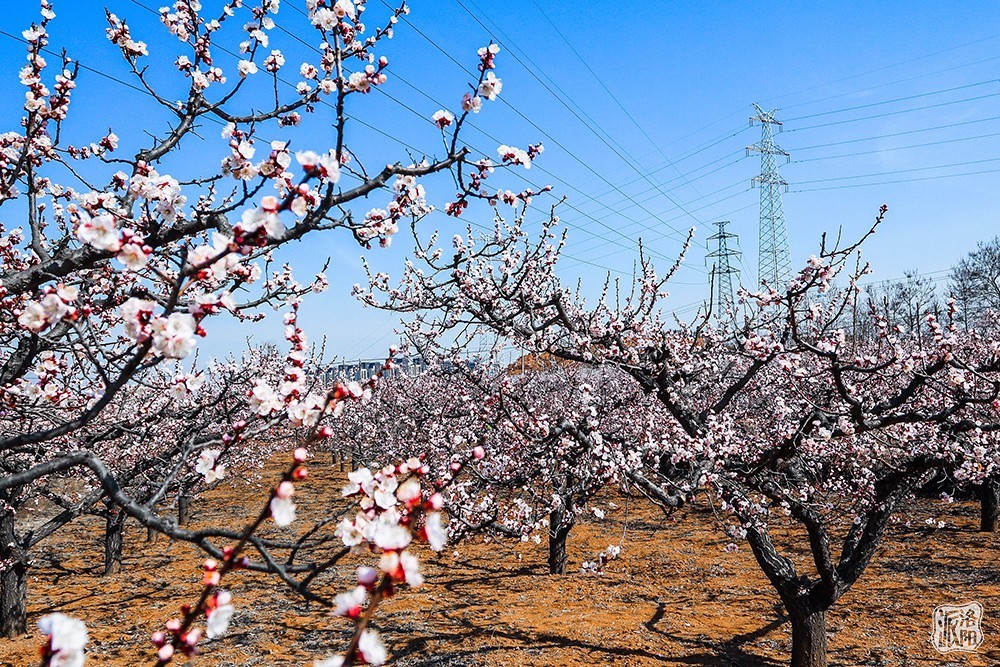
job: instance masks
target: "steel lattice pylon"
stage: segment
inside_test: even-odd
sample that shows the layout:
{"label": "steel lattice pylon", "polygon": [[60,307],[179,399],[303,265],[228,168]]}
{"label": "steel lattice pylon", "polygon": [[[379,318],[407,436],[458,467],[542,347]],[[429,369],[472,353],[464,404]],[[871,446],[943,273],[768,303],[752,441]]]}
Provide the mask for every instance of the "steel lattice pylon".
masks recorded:
{"label": "steel lattice pylon", "polygon": [[784,288],[791,277],[791,263],[789,243],[783,209],[782,192],[787,190],[787,182],[782,179],[778,171],[777,156],[788,157],[788,153],[774,143],[774,126],[781,127],[781,123],[775,117],[776,110],[766,111],[754,103],[757,115],[750,117],[751,126],[755,122],[760,123],[762,130],[761,141],[751,146],[746,150],[759,152],[761,156],[761,173],[753,179],[753,183],[760,188],[759,263],[758,279],[760,283],[779,290]]}
{"label": "steel lattice pylon", "polygon": [[712,261],[711,273],[712,285],[712,311],[719,322],[729,322],[735,312],[735,303],[732,277],[739,274],[739,269],[731,263],[731,259],[740,257],[741,253],[738,249],[731,247],[729,241],[734,240],[738,246],[738,236],[725,230],[730,221],[718,221],[713,223],[719,231],[706,239],[707,243],[715,242],[716,249],[707,253],[705,262]]}

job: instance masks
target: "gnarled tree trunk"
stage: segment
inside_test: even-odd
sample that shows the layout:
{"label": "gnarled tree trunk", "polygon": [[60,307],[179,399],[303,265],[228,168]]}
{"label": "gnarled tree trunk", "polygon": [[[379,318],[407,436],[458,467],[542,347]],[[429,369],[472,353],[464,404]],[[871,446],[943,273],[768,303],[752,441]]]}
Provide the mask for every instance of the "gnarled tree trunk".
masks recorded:
{"label": "gnarled tree trunk", "polygon": [[827,667],[827,635],[825,611],[821,611],[810,608],[809,604],[791,605],[786,604],[786,609],[790,617],[792,626],[792,652],[791,667]]}
{"label": "gnarled tree trunk", "polygon": [[104,545],[104,575],[121,572],[125,521],[127,515],[117,506],[108,502],[105,515],[106,521]]}
{"label": "gnarled tree trunk", "polygon": [[567,560],[566,542],[573,525],[572,521],[564,523],[565,511],[561,506],[550,513],[550,518],[548,548],[548,565],[550,574],[564,574],[566,570]]}
{"label": "gnarled tree trunk", "polygon": [[981,503],[981,523],[980,528],[981,532],[988,532],[992,533],[997,531],[998,523],[1000,523],[1000,479],[989,478],[980,485],[979,492]]}
{"label": "gnarled tree trunk", "polygon": [[190,518],[190,507],[192,500],[192,496],[189,488],[185,487],[181,487],[178,494],[177,517],[178,526],[182,526],[186,525]]}
{"label": "gnarled tree trunk", "polygon": [[25,634],[27,629],[26,619],[27,585],[27,566],[17,546],[17,539],[15,531],[15,514],[10,511],[0,511],[0,637],[8,638]]}
{"label": "gnarled tree trunk", "polygon": [[791,621],[792,631],[792,655],[790,665],[794,667],[827,667],[827,657],[826,612],[836,600],[836,595],[815,595],[817,583],[809,583],[808,578],[798,576],[793,563],[777,551],[765,528],[749,527],[747,533],[748,540],[758,563],[776,590]]}
{"label": "gnarled tree trunk", "polygon": [[[148,543],[155,543],[158,539],[159,533],[150,526],[146,526],[146,536],[145,541]],[[149,509],[156,511],[155,505]]]}

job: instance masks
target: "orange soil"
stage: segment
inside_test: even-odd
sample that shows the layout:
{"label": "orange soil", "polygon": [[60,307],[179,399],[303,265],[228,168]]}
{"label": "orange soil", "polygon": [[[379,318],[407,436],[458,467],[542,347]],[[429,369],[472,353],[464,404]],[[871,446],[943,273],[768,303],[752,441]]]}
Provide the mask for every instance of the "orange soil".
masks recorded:
{"label": "orange soil", "polygon": [[[790,646],[790,627],[746,545],[733,555],[723,551],[727,541],[705,506],[694,506],[669,519],[646,501],[613,496],[597,503],[608,512],[603,521],[592,517],[575,528],[570,537],[571,575],[546,576],[544,544],[466,542],[438,557],[422,552],[425,587],[403,591],[380,607],[375,620],[395,664],[412,666],[579,665],[701,665],[768,666],[785,664]],[[916,526],[929,516],[945,518],[949,527],[934,532],[897,526],[861,580],[828,615],[831,664],[852,667],[943,665],[987,667],[1000,664],[1000,565],[996,559],[999,536],[977,534],[976,504],[920,501],[905,511]],[[86,518],[60,532],[37,550],[29,587],[29,636],[0,642],[0,666],[36,665],[40,639],[34,624],[42,614],[57,610],[86,619],[90,632],[88,664],[117,667],[154,664],[148,636],[199,593],[201,556],[190,545],[166,541],[146,544],[141,527],[130,524],[123,573],[102,577],[100,523]],[[311,665],[311,660],[343,650],[351,625],[307,604],[264,575],[238,572],[225,580],[237,608],[228,636],[206,644],[195,666]],[[937,654],[929,644],[932,611],[936,605],[972,601],[983,603],[985,643],[976,654]],[[194,524],[238,526],[248,520],[265,497],[263,484],[227,480],[194,503]],[[333,466],[316,463],[296,496],[300,519],[316,516],[323,501],[339,496],[342,474]],[[580,563],[619,538],[627,530],[622,555],[600,576],[579,573]],[[359,560],[351,558],[321,592],[330,595],[348,588]],[[270,465],[264,472],[270,480],[278,468]]]}

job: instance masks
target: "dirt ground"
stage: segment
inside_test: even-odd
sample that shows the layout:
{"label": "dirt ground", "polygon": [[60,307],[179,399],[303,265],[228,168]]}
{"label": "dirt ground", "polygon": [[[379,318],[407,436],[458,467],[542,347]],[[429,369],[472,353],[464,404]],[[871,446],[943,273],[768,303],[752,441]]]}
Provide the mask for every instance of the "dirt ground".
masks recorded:
{"label": "dirt ground", "polygon": [[[425,587],[404,591],[384,604],[375,620],[395,664],[412,666],[587,665],[726,665],[760,667],[787,664],[791,629],[747,546],[727,554],[725,537],[705,506],[692,506],[671,519],[643,500],[608,495],[597,503],[608,514],[600,520],[593,516],[573,530],[570,539],[571,575],[546,576],[544,544],[466,542],[438,557],[422,552]],[[1000,535],[979,535],[975,503],[920,501],[904,511],[910,527],[900,522],[861,580],[828,615],[832,666],[1000,666]],[[40,639],[34,624],[42,614],[56,610],[86,619],[90,631],[88,665],[119,667],[154,664],[149,636],[198,592],[202,557],[190,545],[163,540],[148,545],[139,526],[130,524],[123,572],[102,577],[99,521],[83,519],[38,548],[30,581],[29,636],[0,642],[0,666],[36,665]],[[344,649],[351,624],[304,602],[261,574],[239,573],[226,580],[237,608],[228,636],[208,643],[193,665],[311,665],[312,660]],[[932,610],[938,605],[975,601],[983,604],[985,642],[976,654],[938,654],[929,643]],[[227,480],[195,501],[194,523],[239,527],[256,512],[265,492],[262,484]],[[308,518],[323,497],[339,496],[342,474],[333,466],[313,463],[309,482],[299,486],[300,517]],[[623,551],[602,576],[579,573],[581,561],[620,539],[624,530]],[[359,560],[340,568],[341,584],[322,591],[331,595],[347,588]],[[945,529],[931,530],[922,523],[929,516],[947,521]]]}

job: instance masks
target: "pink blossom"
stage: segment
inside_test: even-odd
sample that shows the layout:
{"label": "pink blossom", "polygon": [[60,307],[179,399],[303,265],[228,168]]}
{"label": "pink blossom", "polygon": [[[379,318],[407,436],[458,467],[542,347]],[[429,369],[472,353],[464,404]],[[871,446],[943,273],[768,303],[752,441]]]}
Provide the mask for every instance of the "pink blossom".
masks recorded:
{"label": "pink blossom", "polygon": [[419,571],[419,561],[415,556],[405,551],[388,551],[382,554],[379,565],[380,569],[398,583],[406,583],[415,588],[421,586],[424,580]]}
{"label": "pink blossom", "polygon": [[490,101],[495,101],[502,90],[502,83],[501,79],[497,78],[493,72],[488,72],[479,86],[478,91],[479,95]]}
{"label": "pink blossom", "polygon": [[342,19],[346,17],[352,19],[352,20],[356,18],[356,10],[352,0],[336,0],[333,9],[338,18]]}
{"label": "pink blossom", "polygon": [[462,100],[462,109],[467,112],[478,113],[482,107],[482,99],[479,95],[474,96],[470,93],[465,93]]}
{"label": "pink blossom", "polygon": [[87,627],[82,621],[61,613],[51,613],[41,618],[38,623],[39,631],[50,638],[47,649],[51,654],[48,664],[54,667],[83,667],[85,661],[84,648],[88,639]]}
{"label": "pink blossom", "polygon": [[272,518],[277,526],[285,526],[289,525],[295,520],[296,514],[296,506],[290,498],[281,498],[276,496],[270,500],[270,509]]}
{"label": "pink blossom", "polygon": [[206,620],[206,635],[210,640],[221,636],[227,632],[230,622],[235,610],[231,602],[231,594],[227,591],[217,591],[215,599],[215,606],[208,614]]}
{"label": "pink blossom", "polygon": [[224,478],[225,472],[225,466],[221,465],[216,465],[217,460],[221,453],[221,450],[215,449],[202,450],[194,470],[203,476],[206,484],[210,484],[219,479]]}
{"label": "pink blossom", "polygon": [[296,159],[306,172],[310,174],[314,174],[323,180],[331,183],[335,183],[339,180],[340,174],[340,167],[335,155],[332,151],[327,153],[322,156],[313,151],[301,151],[296,154]]}
{"label": "pink blossom", "polygon": [[334,599],[334,608],[331,613],[336,616],[344,616],[355,618],[360,615],[362,607],[367,600],[368,590],[363,586],[359,585],[350,591],[336,595]]}
{"label": "pink blossom", "polygon": [[358,584],[367,587],[372,587],[378,580],[378,571],[374,568],[367,566],[359,566],[357,573]]}
{"label": "pink blossom", "polygon": [[412,539],[412,535],[409,529],[398,524],[398,518],[389,513],[384,513],[380,515],[375,527],[374,542],[380,548],[387,551],[404,549],[409,545]]}
{"label": "pink blossom", "polygon": [[108,213],[92,217],[87,217],[82,220],[77,230],[77,237],[82,241],[98,249],[115,252],[120,248],[119,233],[114,217]]}
{"label": "pink blossom", "polygon": [[437,126],[442,129],[451,125],[454,120],[454,115],[450,112],[446,110],[439,110],[433,114],[432,119]]}
{"label": "pink blossom", "polygon": [[246,59],[238,61],[237,68],[241,77],[244,77],[258,73],[258,66],[252,61]]}
{"label": "pink blossom", "polygon": [[377,667],[383,665],[387,659],[387,650],[375,630],[369,629],[365,629],[360,636],[358,644],[358,650],[365,662]]}
{"label": "pink blossom", "polygon": [[447,533],[442,522],[442,514],[439,512],[434,512],[427,515],[425,525],[425,531],[430,548],[435,551],[442,551],[447,541]]}
{"label": "pink blossom", "polygon": [[35,333],[39,333],[48,326],[48,321],[45,314],[45,310],[42,305],[33,301],[29,301],[22,312],[17,319],[18,323],[25,328]]}
{"label": "pink blossom", "polygon": [[314,660],[313,667],[342,667],[344,660],[343,656],[332,656],[322,659]]}
{"label": "pink blossom", "polygon": [[136,271],[144,267],[148,262],[148,255],[142,245],[133,242],[129,242],[122,245],[116,257],[125,267],[131,270]]}
{"label": "pink blossom", "polygon": [[172,358],[184,358],[195,348],[194,334],[197,326],[193,317],[187,313],[173,313],[166,318],[159,317],[152,320],[153,348],[154,352],[163,357]]}

